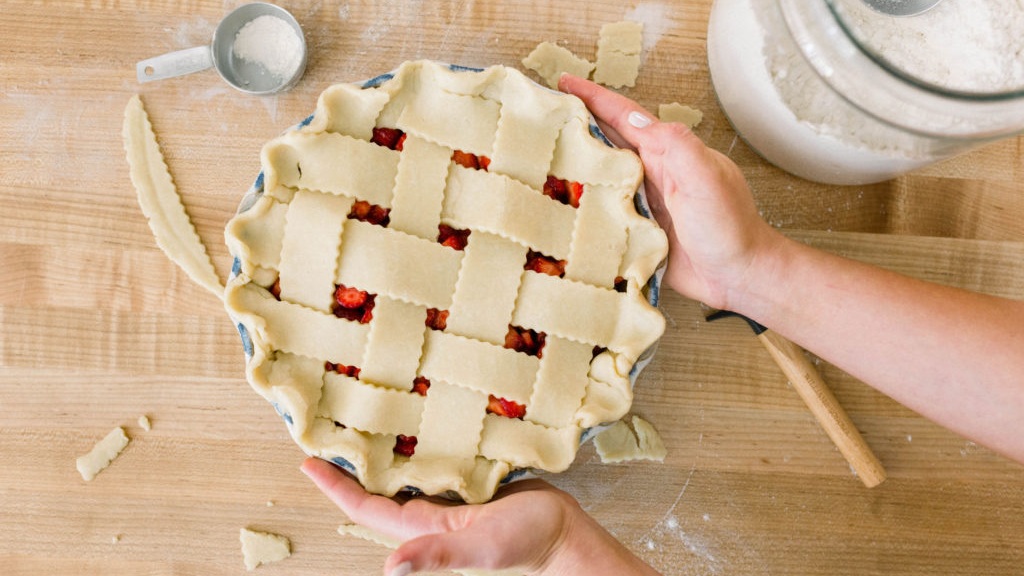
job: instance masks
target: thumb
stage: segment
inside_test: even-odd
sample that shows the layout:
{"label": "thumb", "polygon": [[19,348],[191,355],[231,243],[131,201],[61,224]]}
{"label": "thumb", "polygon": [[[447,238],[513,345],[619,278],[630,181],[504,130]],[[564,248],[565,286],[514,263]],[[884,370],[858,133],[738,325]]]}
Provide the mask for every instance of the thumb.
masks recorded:
{"label": "thumb", "polygon": [[510,567],[514,560],[505,556],[500,547],[494,546],[493,538],[483,537],[484,530],[468,529],[456,531],[424,535],[405,542],[390,555],[385,563],[385,573],[389,576],[404,576],[416,572],[449,570],[465,568],[497,569]]}

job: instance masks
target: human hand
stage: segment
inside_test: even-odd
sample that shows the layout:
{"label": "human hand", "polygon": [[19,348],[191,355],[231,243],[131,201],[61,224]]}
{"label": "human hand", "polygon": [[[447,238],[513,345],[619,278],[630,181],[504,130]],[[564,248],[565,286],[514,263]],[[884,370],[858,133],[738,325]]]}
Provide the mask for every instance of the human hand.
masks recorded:
{"label": "human hand", "polygon": [[762,256],[772,252],[784,237],[765,222],[758,213],[748,186],[739,168],[724,155],[707,147],[684,124],[662,123],[631,99],[586,80],[570,75],[563,75],[558,88],[580,98],[595,116],[606,135],[618,146],[635,150],[644,164],[647,196],[656,219],[668,235],[670,250],[665,279],[668,285],[683,294],[717,308],[732,309],[730,302],[744,293],[751,278],[750,269]]}
{"label": "human hand", "polygon": [[390,576],[404,576],[413,572],[469,568],[491,570],[517,568],[529,574],[553,576],[584,573],[596,575],[656,574],[595,522],[570,495],[541,480],[521,480],[503,487],[492,501],[477,506],[420,497],[388,498],[367,493],[355,479],[331,463],[317,458],[307,458],[301,469],[352,521],[404,543],[385,561],[384,572]]}

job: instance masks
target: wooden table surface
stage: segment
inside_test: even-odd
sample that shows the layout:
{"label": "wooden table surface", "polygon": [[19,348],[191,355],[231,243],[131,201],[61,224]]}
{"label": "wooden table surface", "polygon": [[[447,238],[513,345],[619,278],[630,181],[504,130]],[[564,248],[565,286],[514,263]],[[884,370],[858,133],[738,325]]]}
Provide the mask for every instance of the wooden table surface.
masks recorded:
{"label": "wooden table surface", "polygon": [[[308,71],[296,89],[273,98],[244,95],[225,85],[213,71],[140,86],[135,80],[135,61],[209,41],[218,20],[236,1],[6,2],[0,20],[0,485],[0,574],[242,574],[238,529],[244,526],[283,534],[292,540],[293,557],[258,569],[258,574],[379,574],[385,549],[334,532],[344,518],[298,471],[302,456],[271,407],[244,380],[242,347],[218,300],[189,281],[157,248],[129,183],[121,136],[121,115],[130,96],[141,92],[175,181],[222,278],[230,266],[221,231],[257,172],[260,145],[312,111],[317,95],[331,83],[367,78],[409,59],[430,58],[469,65],[516,65],[539,41],[554,41],[592,59],[600,25],[626,18],[645,22],[645,52],[637,87],[623,91],[651,109],[671,100],[695,105],[706,113],[697,133],[743,167],[767,221],[808,243],[925,278],[1024,299],[1024,138],[1011,139],[881,185],[853,187],[820,186],[790,176],[763,162],[737,137],[716,104],[706,65],[705,32],[711,0],[629,2],[324,1],[284,1],[305,29],[310,50]],[[634,411],[655,424],[670,450],[666,462],[603,466],[587,444],[569,472],[550,477],[638,554],[667,574],[1019,574],[1024,568],[1024,468],[929,422],[822,361],[818,367],[889,472],[888,481],[871,490],[860,483],[746,326],[737,321],[706,324],[699,304],[669,293],[662,303],[669,324],[655,361],[637,384]],[[83,482],[74,463],[114,426],[124,426],[132,441],[122,455],[92,482]],[[136,423],[143,413],[153,421],[149,432]]]}

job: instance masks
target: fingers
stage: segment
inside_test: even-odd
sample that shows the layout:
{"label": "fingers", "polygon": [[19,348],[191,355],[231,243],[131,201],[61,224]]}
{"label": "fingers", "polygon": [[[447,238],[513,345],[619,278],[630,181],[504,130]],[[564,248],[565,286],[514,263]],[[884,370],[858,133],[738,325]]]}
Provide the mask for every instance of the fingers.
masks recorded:
{"label": "fingers", "polygon": [[510,548],[515,548],[515,543],[501,542],[499,536],[489,530],[468,528],[463,530],[425,535],[404,543],[387,558],[384,573],[390,576],[409,574],[416,572],[432,572],[465,568],[484,569],[504,569],[513,568],[512,563],[517,561],[524,565],[529,562],[529,558],[510,558]]}
{"label": "fingers", "polygon": [[[654,124],[657,119],[637,103],[631,99],[585,79],[564,73],[559,82],[559,89],[579,97],[602,125],[607,127],[631,147],[638,148],[644,137],[643,133],[644,129]],[[617,145],[622,146],[622,144],[613,140]]]}
{"label": "fingers", "polygon": [[303,462],[301,469],[317,486],[322,492],[355,522],[383,531],[389,519],[398,517],[401,513],[401,505],[389,499],[367,493],[355,479],[333,464],[322,459],[310,457]]}

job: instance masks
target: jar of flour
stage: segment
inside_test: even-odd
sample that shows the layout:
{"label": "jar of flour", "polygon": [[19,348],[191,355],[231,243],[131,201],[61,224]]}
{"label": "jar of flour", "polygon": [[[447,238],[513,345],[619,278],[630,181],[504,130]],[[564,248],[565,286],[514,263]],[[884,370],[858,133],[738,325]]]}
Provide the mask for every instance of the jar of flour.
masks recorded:
{"label": "jar of flour", "polygon": [[945,0],[921,15],[897,18],[872,11],[862,0],[715,0],[709,21],[708,56],[712,80],[722,108],[740,135],[767,160],[796,176],[829,184],[863,184],[881,181],[1024,131],[1024,0]]}

